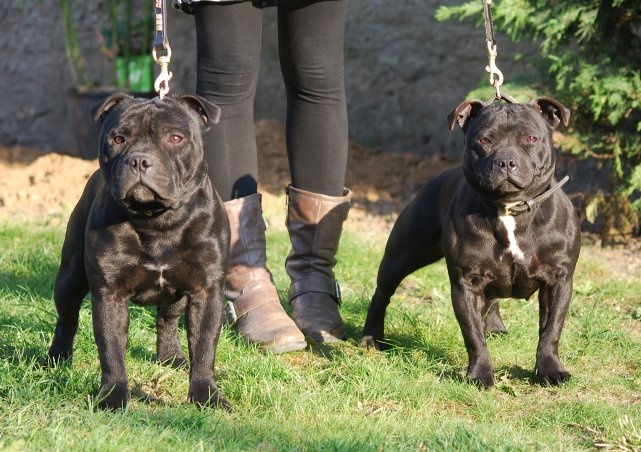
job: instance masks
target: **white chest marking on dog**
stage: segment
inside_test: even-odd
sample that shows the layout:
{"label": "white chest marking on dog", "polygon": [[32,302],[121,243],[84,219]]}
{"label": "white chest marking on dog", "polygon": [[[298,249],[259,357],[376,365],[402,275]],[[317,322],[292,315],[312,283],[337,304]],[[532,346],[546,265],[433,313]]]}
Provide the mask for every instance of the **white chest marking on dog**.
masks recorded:
{"label": "white chest marking on dog", "polygon": [[518,245],[515,234],[515,230],[516,226],[514,217],[509,215],[499,215],[499,219],[503,224],[506,230],[509,244],[508,248],[511,253],[515,258],[522,259],[524,258],[524,254]]}
{"label": "white chest marking on dog", "polygon": [[164,279],[163,275],[163,271],[169,269],[170,265],[165,264],[163,265],[147,264],[143,264],[143,267],[151,271],[155,271],[159,272],[158,283],[158,284],[161,288],[167,281]]}

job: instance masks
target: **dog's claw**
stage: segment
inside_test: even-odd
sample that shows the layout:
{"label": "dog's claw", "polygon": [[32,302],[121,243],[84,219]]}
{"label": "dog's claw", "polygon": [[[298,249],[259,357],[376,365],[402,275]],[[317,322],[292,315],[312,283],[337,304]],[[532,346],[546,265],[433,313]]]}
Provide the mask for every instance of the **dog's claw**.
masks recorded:
{"label": "dog's claw", "polygon": [[540,382],[542,386],[557,386],[562,384],[566,382],[571,378],[571,374],[566,371],[558,371],[553,373],[544,375],[538,373]]}
{"label": "dog's claw", "polygon": [[472,377],[468,375],[465,378],[467,382],[477,386],[482,389],[489,389],[494,386],[494,380],[493,376],[476,377]]}
{"label": "dog's claw", "polygon": [[185,356],[183,354],[182,356],[178,356],[158,357],[158,361],[161,365],[168,366],[174,369],[183,369],[188,368],[188,364]]}
{"label": "dog's claw", "polygon": [[46,369],[51,368],[55,368],[62,365],[72,365],[72,355],[68,354],[58,354],[54,355],[48,354],[37,362],[41,367]]}

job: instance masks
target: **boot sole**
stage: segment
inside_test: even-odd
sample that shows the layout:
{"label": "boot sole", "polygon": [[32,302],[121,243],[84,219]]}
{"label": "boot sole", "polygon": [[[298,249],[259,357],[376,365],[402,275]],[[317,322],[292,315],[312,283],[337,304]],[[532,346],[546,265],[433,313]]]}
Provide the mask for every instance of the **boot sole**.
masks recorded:
{"label": "boot sole", "polygon": [[276,344],[268,346],[263,346],[263,348],[270,351],[275,354],[281,354],[290,352],[299,351],[305,349],[308,345],[306,341],[295,341],[293,342],[288,342],[281,344]]}
{"label": "boot sole", "polygon": [[326,334],[316,335],[312,336],[305,334],[305,337],[308,343],[313,344],[326,344],[339,342],[344,341],[346,337],[345,333],[338,335]]}

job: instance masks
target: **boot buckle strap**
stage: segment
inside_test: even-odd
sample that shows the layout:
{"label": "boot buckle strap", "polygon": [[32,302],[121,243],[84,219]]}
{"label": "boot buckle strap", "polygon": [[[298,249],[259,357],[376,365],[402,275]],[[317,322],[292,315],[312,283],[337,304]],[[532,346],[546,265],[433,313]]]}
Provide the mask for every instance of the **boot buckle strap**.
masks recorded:
{"label": "boot buckle strap", "polygon": [[228,324],[233,326],[236,322],[238,318],[234,305],[232,301],[227,301],[227,302],[224,307],[224,313],[226,321]]}
{"label": "boot buckle strap", "polygon": [[224,308],[225,318],[230,325],[235,324],[238,319],[250,311],[265,304],[272,303],[280,303],[280,299],[277,290],[269,280],[254,280],[243,288],[240,294],[237,292],[232,293],[236,296],[231,297],[228,290],[228,300]]}
{"label": "boot buckle strap", "polygon": [[324,277],[316,275],[309,275],[292,282],[290,287],[288,299],[290,303],[297,297],[305,293],[312,292],[318,292],[325,293],[331,296],[334,301],[340,306],[342,302],[340,286],[337,280],[330,280]]}
{"label": "boot buckle strap", "polygon": [[338,305],[340,306],[342,303],[342,296],[340,287],[339,282],[335,280],[333,283],[334,293],[334,298]]}
{"label": "boot buckle strap", "polygon": [[225,318],[229,325],[233,326],[239,318],[246,314],[250,311],[262,305],[275,302],[272,300],[264,299],[258,302],[254,300],[248,300],[246,301],[239,298],[235,300],[230,300],[225,304],[224,311]]}

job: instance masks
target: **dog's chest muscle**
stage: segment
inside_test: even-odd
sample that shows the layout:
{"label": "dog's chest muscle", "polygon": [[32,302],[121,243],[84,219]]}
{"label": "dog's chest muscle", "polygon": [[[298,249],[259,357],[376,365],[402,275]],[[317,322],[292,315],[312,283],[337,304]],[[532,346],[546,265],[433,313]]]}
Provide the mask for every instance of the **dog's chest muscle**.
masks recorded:
{"label": "dog's chest muscle", "polygon": [[[113,279],[114,286],[124,290],[124,295],[136,304],[145,305],[161,305],[176,302],[185,295],[193,294],[204,289],[208,279],[206,274],[207,264],[200,259],[195,259],[189,249],[175,237],[165,240],[138,240],[136,246],[129,248],[128,252],[121,256],[121,265],[117,277]],[[209,255],[202,246],[195,255],[203,257]]]}
{"label": "dog's chest muscle", "polygon": [[517,228],[517,221],[514,216],[506,215],[499,215],[497,220],[498,232],[497,266],[496,264],[497,277],[492,288],[501,297],[527,298],[538,289],[539,283],[532,272],[533,258],[536,262],[536,257],[532,254],[532,237],[524,233]]}
{"label": "dog's chest muscle", "polygon": [[137,271],[130,277],[131,289],[130,298],[134,303],[142,305],[162,305],[178,301],[182,296],[195,293],[202,288],[192,284],[193,280],[185,275],[193,275],[201,272],[187,263],[177,259],[173,261],[166,260],[158,261],[150,261],[143,258]]}
{"label": "dog's chest muscle", "polygon": [[532,246],[532,237],[530,231],[519,228],[518,219],[513,217],[504,218],[499,216],[493,218],[486,222],[477,222],[463,223],[456,230],[456,236],[462,239],[449,251],[451,263],[460,270],[472,291],[494,298],[529,298],[539,287],[540,283],[536,275],[537,257]]}
{"label": "dog's chest muscle", "polygon": [[500,215],[498,218],[500,223],[505,230],[507,246],[507,251],[511,254],[514,259],[523,260],[525,256],[523,251],[519,245],[518,240],[516,234],[516,222],[514,217],[510,215]]}
{"label": "dog's chest muscle", "polygon": [[142,265],[147,271],[152,280],[154,280],[153,286],[157,287],[157,288],[162,290],[164,286],[170,286],[171,282],[165,278],[169,276],[164,272],[171,269],[171,264],[166,264],[147,263]]}

